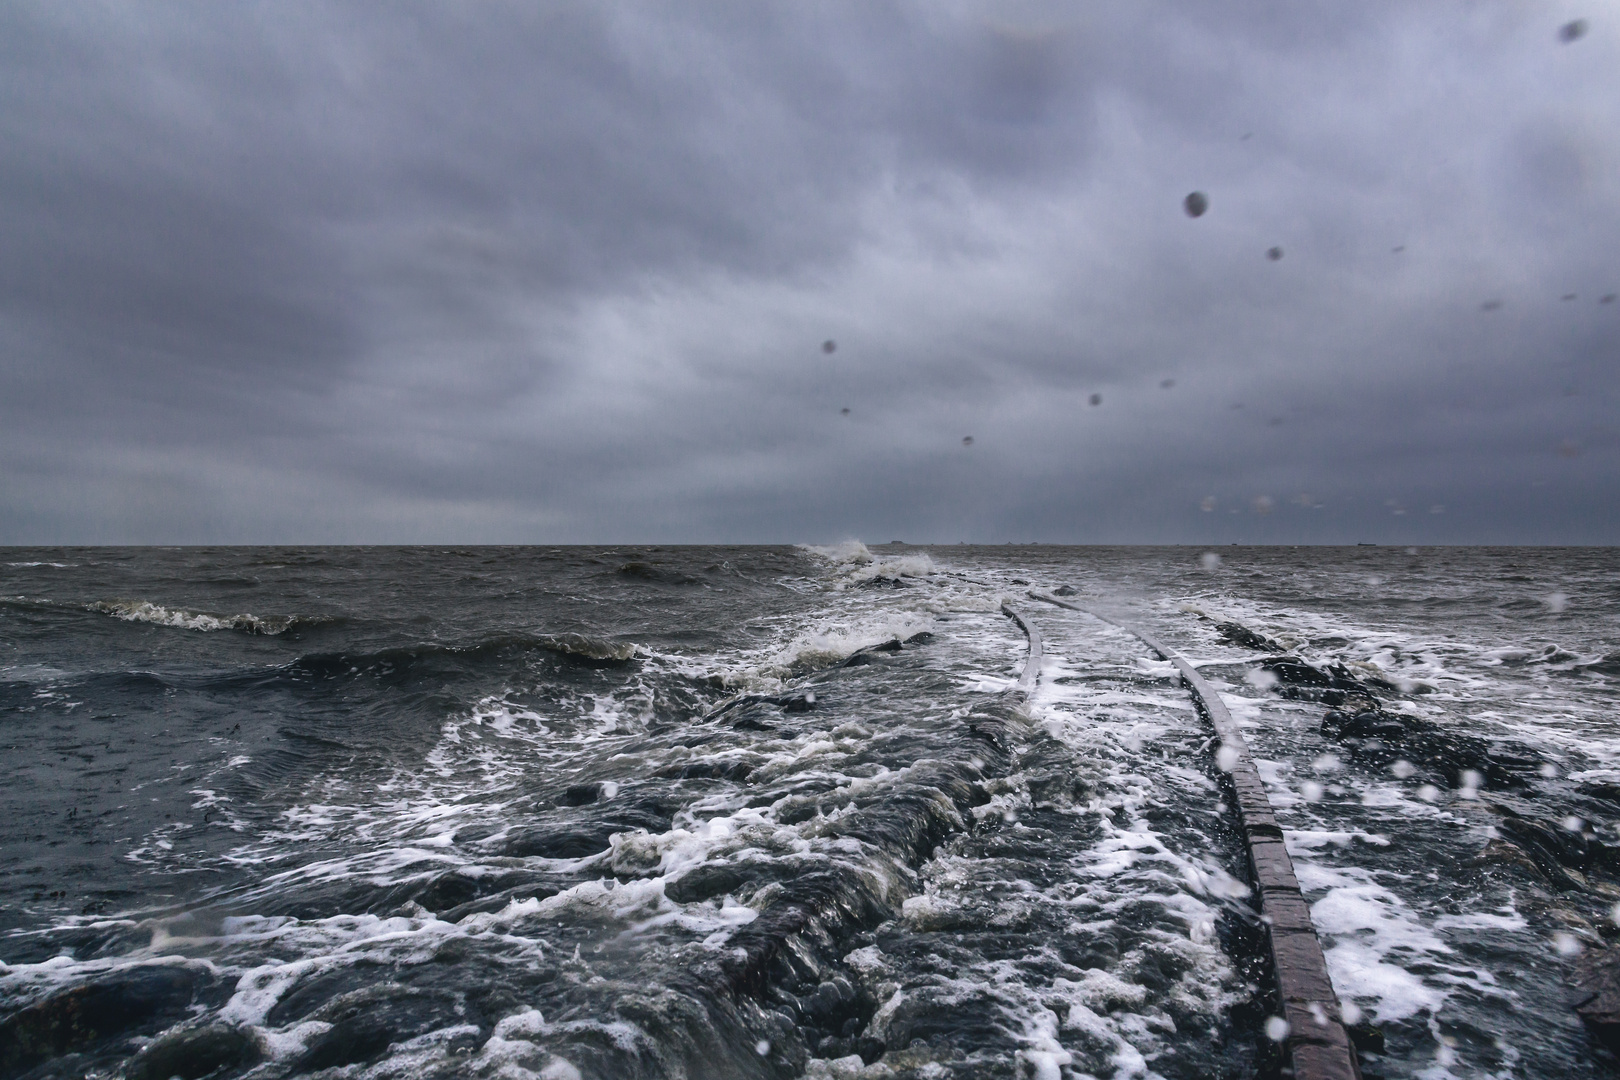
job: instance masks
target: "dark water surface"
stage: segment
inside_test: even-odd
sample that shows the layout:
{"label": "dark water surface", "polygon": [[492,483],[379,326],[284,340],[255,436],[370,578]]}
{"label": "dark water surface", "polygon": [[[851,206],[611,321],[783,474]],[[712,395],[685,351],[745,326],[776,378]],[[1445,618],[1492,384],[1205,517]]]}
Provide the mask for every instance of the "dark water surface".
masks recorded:
{"label": "dark water surface", "polygon": [[[1342,996],[1361,1010],[1365,1070],[1387,1077],[1611,1075],[1568,1004],[1571,972],[1613,939],[1620,886],[1620,560],[1611,549],[1224,548],[1218,565],[1185,548],[832,548],[0,549],[0,741],[8,760],[0,817],[0,1077],[1116,1077],[1247,1076],[1273,1068],[1264,971],[1206,728],[1168,666],[1107,623],[1026,599],[1027,589],[1073,588],[1073,599],[1150,629],[1199,665],[1248,728]],[[1040,684],[1026,706],[1010,694],[1027,651],[1001,600],[1015,599],[1047,640]]]}

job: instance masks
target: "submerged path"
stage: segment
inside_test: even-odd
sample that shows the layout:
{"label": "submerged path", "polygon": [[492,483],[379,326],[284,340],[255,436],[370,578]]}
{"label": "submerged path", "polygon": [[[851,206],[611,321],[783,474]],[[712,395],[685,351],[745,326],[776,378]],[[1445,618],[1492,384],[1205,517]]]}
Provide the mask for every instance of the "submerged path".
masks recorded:
{"label": "submerged path", "polygon": [[[1144,631],[1052,595],[1031,591],[1030,598],[1097,618],[1139,638],[1162,659],[1174,665],[1221,740],[1218,763],[1230,781],[1268,936],[1283,1018],[1287,1023],[1287,1046],[1297,1080],[1355,1080],[1361,1076],[1320,945],[1284,843],[1284,837],[1240,729],[1220,697],[1187,660]],[[1030,636],[1032,666],[1038,667],[1040,650],[1039,634],[1007,604],[1003,608]],[[1017,688],[1027,694],[1034,682],[1028,667]]]}

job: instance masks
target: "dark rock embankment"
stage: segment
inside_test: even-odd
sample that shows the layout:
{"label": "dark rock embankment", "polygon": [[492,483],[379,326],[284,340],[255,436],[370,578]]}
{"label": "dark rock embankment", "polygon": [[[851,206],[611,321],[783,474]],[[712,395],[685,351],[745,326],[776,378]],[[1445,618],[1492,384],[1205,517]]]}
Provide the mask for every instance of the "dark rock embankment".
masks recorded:
{"label": "dark rock embankment", "polygon": [[1620,1053],[1620,947],[1603,941],[1620,935],[1611,906],[1620,896],[1620,844],[1604,842],[1599,833],[1613,835],[1603,824],[1620,816],[1620,783],[1590,778],[1574,785],[1558,780],[1559,770],[1528,746],[1459,732],[1426,719],[1386,709],[1379,696],[1394,688],[1377,680],[1360,678],[1341,665],[1318,668],[1292,657],[1274,657],[1261,665],[1278,680],[1277,691],[1284,696],[1329,704],[1320,726],[1321,735],[1345,749],[1352,760],[1368,765],[1412,769],[1410,774],[1477,795],[1482,806],[1495,814],[1495,835],[1469,863],[1483,872],[1508,874],[1532,884],[1526,906],[1572,943],[1560,948],[1581,950],[1573,973],[1570,1003],[1594,1040]]}
{"label": "dark rock embankment", "polygon": [[1540,763],[1534,751],[1521,745],[1488,741],[1476,736],[1455,732],[1423,718],[1386,711],[1370,696],[1347,696],[1340,707],[1327,710],[1321,724],[1321,734],[1347,748],[1352,758],[1379,766],[1405,760],[1429,778],[1454,788],[1520,787],[1535,773]]}
{"label": "dark rock embankment", "polygon": [[1314,665],[1293,656],[1275,656],[1262,661],[1260,667],[1276,680],[1276,692],[1287,699],[1316,701],[1330,706],[1321,721],[1320,734],[1347,750],[1353,760],[1380,767],[1403,760],[1432,781],[1454,788],[1521,787],[1541,765],[1535,750],[1519,744],[1489,740],[1453,730],[1421,717],[1387,710],[1379,700],[1396,688],[1386,681],[1353,671],[1345,664]]}
{"label": "dark rock embankment", "polygon": [[[19,1077],[54,1058],[55,1076],[83,1075],[101,1054],[127,1052],[138,1043],[131,1042],[183,1019],[195,1005],[218,1006],[225,997],[223,982],[207,971],[180,965],[163,964],[140,966],[51,995],[0,1021],[0,1077]],[[163,1077],[199,1075],[177,1068]]]}

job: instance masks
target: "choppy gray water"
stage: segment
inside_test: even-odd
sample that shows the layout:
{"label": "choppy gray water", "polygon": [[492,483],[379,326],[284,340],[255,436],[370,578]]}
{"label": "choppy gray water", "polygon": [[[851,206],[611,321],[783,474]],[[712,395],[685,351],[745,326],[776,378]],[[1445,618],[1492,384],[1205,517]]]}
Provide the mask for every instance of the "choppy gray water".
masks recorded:
{"label": "choppy gray water", "polygon": [[[0,550],[0,743],[8,755],[0,849],[0,1077],[1209,1077],[1274,1071],[1265,969],[1206,728],[1170,667],[1106,622],[1025,599],[1049,588],[1151,630],[1198,664],[1248,729],[1342,997],[1359,1008],[1364,1070],[1387,1077],[1607,1075],[1615,1065],[1569,1010],[1571,971],[1613,937],[1620,880],[1620,561],[1611,550],[1225,549],[1214,567],[1195,549],[919,548]],[[1008,694],[1026,657],[1024,637],[1000,608],[1018,601],[1047,641],[1038,688],[1025,706]],[[1308,669],[1376,698],[1379,727],[1322,720],[1337,698]]]}

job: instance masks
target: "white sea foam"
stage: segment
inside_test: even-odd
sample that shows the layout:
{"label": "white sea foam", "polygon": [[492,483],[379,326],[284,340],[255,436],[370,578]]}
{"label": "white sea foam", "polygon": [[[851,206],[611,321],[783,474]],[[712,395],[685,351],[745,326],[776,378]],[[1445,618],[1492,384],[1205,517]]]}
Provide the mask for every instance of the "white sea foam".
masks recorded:
{"label": "white sea foam", "polygon": [[290,616],[262,617],[247,613],[223,615],[180,608],[169,608],[150,601],[130,599],[92,602],[87,608],[126,621],[139,622],[203,632],[234,630],[270,636],[282,633],[300,620]]}
{"label": "white sea foam", "polygon": [[846,565],[857,566],[870,564],[873,560],[873,556],[866,546],[860,540],[850,539],[834,545],[825,546],[803,545],[802,549],[810,552],[836,565]]}

